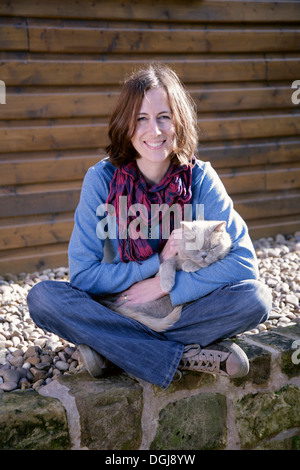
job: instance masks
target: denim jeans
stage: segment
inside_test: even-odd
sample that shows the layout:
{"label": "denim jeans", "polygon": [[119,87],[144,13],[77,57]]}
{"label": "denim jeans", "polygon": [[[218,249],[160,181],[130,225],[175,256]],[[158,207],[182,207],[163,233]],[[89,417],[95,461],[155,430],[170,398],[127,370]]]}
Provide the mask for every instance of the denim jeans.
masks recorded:
{"label": "denim jeans", "polygon": [[163,333],[157,333],[136,321],[123,316],[110,310],[101,304],[99,300],[65,282],[57,281],[41,281],[30,290],[27,301],[31,317],[38,326],[47,331],[52,332],[76,345],[84,343],[88,345],[118,367],[138,378],[145,380],[164,389],[169,386],[178,367],[185,344],[198,343],[203,347],[222,338],[227,338],[251,329],[267,319],[271,306],[271,295],[266,285],[254,280],[248,280],[219,288],[210,294],[184,306],[180,320]]}

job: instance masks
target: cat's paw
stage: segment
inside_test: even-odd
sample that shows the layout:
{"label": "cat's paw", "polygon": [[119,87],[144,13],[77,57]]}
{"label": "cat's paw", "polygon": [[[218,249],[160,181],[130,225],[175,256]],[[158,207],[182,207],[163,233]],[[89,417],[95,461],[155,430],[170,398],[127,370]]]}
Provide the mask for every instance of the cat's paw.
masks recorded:
{"label": "cat's paw", "polygon": [[160,283],[161,289],[165,292],[170,292],[172,289],[174,285],[174,279],[166,278],[161,277],[160,279]]}
{"label": "cat's paw", "polygon": [[194,272],[200,269],[198,265],[192,261],[191,260],[187,260],[183,262],[182,266],[182,270],[186,272]]}

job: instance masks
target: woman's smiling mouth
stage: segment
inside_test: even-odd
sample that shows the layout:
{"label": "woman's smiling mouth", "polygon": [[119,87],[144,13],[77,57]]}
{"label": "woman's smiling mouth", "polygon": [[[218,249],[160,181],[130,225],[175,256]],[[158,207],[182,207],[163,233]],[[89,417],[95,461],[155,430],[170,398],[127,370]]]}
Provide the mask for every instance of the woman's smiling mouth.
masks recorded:
{"label": "woman's smiling mouth", "polygon": [[152,142],[144,141],[144,142],[148,148],[153,149],[159,149],[163,146],[162,145],[167,141],[165,140],[157,142]]}

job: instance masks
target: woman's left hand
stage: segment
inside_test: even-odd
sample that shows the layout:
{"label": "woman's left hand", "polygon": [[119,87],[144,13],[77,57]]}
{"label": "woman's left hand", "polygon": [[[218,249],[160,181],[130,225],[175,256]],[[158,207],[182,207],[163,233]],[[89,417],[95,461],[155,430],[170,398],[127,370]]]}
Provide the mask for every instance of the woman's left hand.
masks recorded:
{"label": "woman's left hand", "polygon": [[154,277],[136,283],[126,290],[121,293],[117,302],[123,303],[125,301],[129,306],[131,305],[145,303],[151,301],[156,300],[166,295],[166,292],[162,291],[160,287],[160,277]]}

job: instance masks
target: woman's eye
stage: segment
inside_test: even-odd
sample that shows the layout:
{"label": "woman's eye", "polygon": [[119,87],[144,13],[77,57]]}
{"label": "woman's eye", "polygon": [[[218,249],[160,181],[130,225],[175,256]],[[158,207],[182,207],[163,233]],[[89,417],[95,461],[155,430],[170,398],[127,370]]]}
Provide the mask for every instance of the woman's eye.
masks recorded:
{"label": "woman's eye", "polygon": [[[160,115],[162,116],[158,116],[157,120],[162,121],[166,120],[170,120],[172,118],[168,115]],[[147,117],[145,116],[141,116],[137,118],[137,122],[145,122],[147,121]]]}

